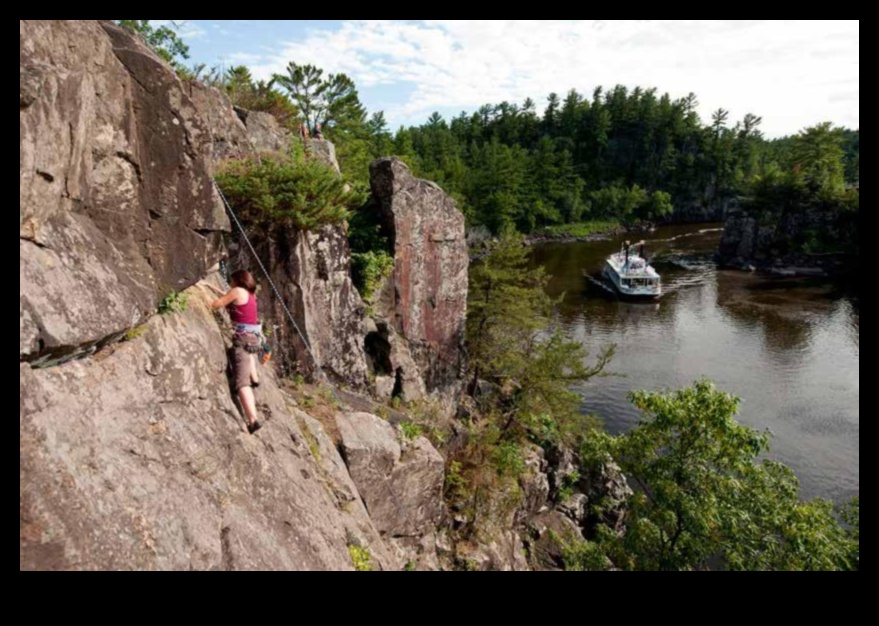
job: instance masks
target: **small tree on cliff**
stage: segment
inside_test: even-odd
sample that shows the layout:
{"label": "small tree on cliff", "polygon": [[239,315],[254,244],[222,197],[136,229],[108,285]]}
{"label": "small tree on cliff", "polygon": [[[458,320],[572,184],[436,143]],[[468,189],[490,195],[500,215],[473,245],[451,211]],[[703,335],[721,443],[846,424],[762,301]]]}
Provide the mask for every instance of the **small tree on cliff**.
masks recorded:
{"label": "small tree on cliff", "polygon": [[715,388],[713,384],[706,381],[674,393],[634,393],[631,401],[645,413],[645,419],[630,434],[615,438],[599,433],[591,434],[581,452],[585,463],[604,463],[610,456],[618,461],[627,477],[638,486],[638,493],[630,500],[625,532],[622,536],[600,529],[598,544],[617,567],[628,570],[708,570],[712,560],[721,559],[727,568],[735,570],[845,570],[858,568],[858,504],[849,508],[846,517],[855,530],[847,533],[831,503],[819,500],[804,503],[799,498],[799,483],[791,470],[781,464],[760,459],[768,451],[769,437],[735,421],[740,400]]}
{"label": "small tree on cliff", "polygon": [[147,44],[161,57],[177,69],[181,68],[180,62],[189,58],[189,47],[178,34],[178,25],[172,22],[168,25],[154,26],[150,20],[116,20],[120,25],[133,31],[140,35]]}
{"label": "small tree on cliff", "polygon": [[467,331],[472,371],[470,387],[471,395],[475,394],[482,379],[493,383],[500,391],[487,411],[496,419],[503,436],[515,439],[517,435],[531,435],[535,424],[546,434],[546,428],[559,435],[577,426],[574,422],[580,419],[580,398],[569,389],[574,384],[584,382],[601,373],[612,358],[613,349],[602,351],[594,365],[586,365],[588,353],[581,344],[567,340],[561,331],[552,327],[551,318],[554,301],[545,293],[549,278],[542,269],[529,267],[528,251],[519,236],[508,234],[495,244],[488,257],[471,269]]}

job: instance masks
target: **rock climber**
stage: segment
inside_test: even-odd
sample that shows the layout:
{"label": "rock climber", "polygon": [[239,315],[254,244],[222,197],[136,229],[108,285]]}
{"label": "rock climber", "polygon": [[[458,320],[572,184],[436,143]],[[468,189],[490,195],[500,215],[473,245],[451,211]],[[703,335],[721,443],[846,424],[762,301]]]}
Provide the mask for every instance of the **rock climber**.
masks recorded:
{"label": "rock climber", "polygon": [[233,325],[233,352],[231,360],[234,387],[245,415],[248,431],[252,435],[261,429],[257,411],[254,390],[260,385],[256,356],[261,350],[264,341],[262,327],[259,318],[256,295],[257,285],[252,273],[242,270],[234,273],[231,278],[230,290],[226,293],[205,283],[210,289],[223,297],[211,304],[212,309],[217,310],[227,308]]}

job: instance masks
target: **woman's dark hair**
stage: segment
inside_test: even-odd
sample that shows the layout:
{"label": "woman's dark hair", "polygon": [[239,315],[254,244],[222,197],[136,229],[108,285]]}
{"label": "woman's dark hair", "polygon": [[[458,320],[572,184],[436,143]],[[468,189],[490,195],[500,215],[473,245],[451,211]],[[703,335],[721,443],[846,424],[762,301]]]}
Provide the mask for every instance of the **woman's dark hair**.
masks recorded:
{"label": "woman's dark hair", "polygon": [[244,270],[240,270],[232,274],[231,278],[233,283],[239,287],[244,289],[251,293],[256,293],[257,289],[257,284],[254,278],[250,272]]}

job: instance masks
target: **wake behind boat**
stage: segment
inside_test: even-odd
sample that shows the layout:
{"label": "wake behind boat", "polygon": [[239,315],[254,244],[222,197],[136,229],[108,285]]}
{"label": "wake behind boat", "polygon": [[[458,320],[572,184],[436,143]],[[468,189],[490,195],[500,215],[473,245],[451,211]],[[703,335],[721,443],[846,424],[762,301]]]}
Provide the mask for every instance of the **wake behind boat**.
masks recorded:
{"label": "wake behind boat", "polygon": [[626,241],[619,253],[610,256],[605,263],[604,275],[622,296],[635,299],[656,299],[662,296],[662,284],[661,277],[649,263],[644,254],[644,242],[633,245]]}

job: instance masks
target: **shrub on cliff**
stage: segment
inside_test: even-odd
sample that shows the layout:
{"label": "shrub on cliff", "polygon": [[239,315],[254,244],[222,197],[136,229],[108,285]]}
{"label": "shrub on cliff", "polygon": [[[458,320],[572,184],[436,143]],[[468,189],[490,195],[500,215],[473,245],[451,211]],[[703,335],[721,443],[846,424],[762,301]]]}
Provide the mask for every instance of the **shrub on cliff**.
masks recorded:
{"label": "shrub on cliff", "polygon": [[580,343],[569,341],[559,329],[550,329],[554,302],[544,291],[549,278],[541,268],[529,268],[529,249],[524,247],[521,237],[510,234],[491,246],[491,255],[471,268],[467,333],[470,362],[470,389],[474,409],[467,422],[467,444],[455,451],[451,466],[455,471],[448,477],[447,496],[452,509],[468,521],[466,532],[478,531],[478,525],[507,519],[523,498],[522,482],[532,470],[526,462],[529,449],[574,443],[596,423],[580,413],[581,399],[570,387],[600,374],[612,358],[613,350],[604,350],[593,364],[587,364],[588,353]]}
{"label": "shrub on cliff", "polygon": [[381,250],[352,254],[352,277],[357,288],[365,302],[371,302],[377,288],[381,285],[382,281],[393,273],[395,266],[395,258],[386,252]]}
{"label": "shrub on cliff", "polygon": [[334,171],[317,161],[282,157],[264,157],[260,159],[250,159],[234,161],[225,164],[217,176],[217,181],[230,204],[242,220],[253,226],[262,228],[283,227],[305,230],[313,230],[325,225],[345,222],[353,209],[362,205],[364,201],[363,195],[350,189]]}
{"label": "shrub on cliff", "polygon": [[634,393],[631,401],[646,414],[639,426],[620,438],[594,432],[580,451],[585,463],[604,463],[610,456],[618,461],[627,477],[637,485],[638,493],[630,499],[624,534],[599,528],[597,543],[618,569],[631,570],[705,570],[720,562],[730,570],[813,571],[858,569],[858,504],[854,504],[843,516],[854,530],[846,530],[832,504],[821,500],[804,502],[799,499],[799,484],[792,471],[783,465],[762,458],[769,449],[769,436],[737,423],[739,399],[717,390],[711,382],[703,381],[689,388],[670,393]]}

